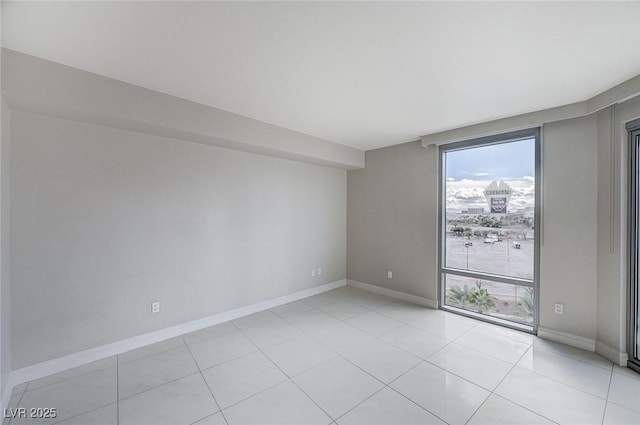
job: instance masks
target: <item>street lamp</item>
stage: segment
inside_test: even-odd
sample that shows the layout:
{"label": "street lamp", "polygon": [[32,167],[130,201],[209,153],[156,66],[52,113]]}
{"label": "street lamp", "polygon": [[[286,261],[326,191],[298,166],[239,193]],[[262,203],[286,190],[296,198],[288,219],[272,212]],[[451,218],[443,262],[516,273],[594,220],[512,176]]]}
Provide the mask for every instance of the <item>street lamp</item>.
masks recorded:
{"label": "street lamp", "polygon": [[468,255],[469,245],[465,244],[466,252],[466,267],[467,271],[469,269],[468,262]]}

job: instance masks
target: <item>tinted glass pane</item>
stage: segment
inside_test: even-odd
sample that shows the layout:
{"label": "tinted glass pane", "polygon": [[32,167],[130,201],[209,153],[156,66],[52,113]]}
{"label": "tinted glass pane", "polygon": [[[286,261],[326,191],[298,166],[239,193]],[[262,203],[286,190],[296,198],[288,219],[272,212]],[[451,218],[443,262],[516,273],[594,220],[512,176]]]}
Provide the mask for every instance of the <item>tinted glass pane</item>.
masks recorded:
{"label": "tinted glass pane", "polygon": [[[635,176],[635,193],[631,195],[635,198],[636,244],[633,251],[636,256],[636,270],[640,268],[640,224],[639,224],[640,212],[640,135],[635,136],[635,156],[634,160]],[[636,364],[640,364],[640,278],[636,272],[635,281],[630,283],[635,286],[633,291],[636,295],[632,301],[635,305],[631,307],[636,312],[636,317],[631,319],[629,325],[630,329],[635,329],[635,335],[632,335],[632,339],[635,339],[635,352],[634,359]]]}
{"label": "tinted glass pane", "polygon": [[533,325],[534,301],[534,294],[532,288],[496,282],[486,279],[477,279],[447,274],[443,276],[445,292],[445,304],[449,306],[528,325]]}
{"label": "tinted glass pane", "polygon": [[446,152],[445,158],[445,267],[530,279],[534,279],[534,241],[536,236],[534,225],[535,201],[535,138],[519,141]]}

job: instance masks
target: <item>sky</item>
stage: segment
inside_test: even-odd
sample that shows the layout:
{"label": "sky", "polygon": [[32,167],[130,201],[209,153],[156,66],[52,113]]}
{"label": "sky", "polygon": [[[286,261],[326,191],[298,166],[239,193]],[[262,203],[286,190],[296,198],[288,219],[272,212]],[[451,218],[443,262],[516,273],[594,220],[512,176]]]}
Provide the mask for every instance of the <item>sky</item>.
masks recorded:
{"label": "sky", "polygon": [[446,152],[446,209],[460,210],[472,207],[484,207],[488,212],[488,206],[483,191],[493,180],[502,180],[507,182],[514,191],[508,209],[511,212],[521,208],[534,207],[535,183],[535,143],[533,139],[450,152]]}

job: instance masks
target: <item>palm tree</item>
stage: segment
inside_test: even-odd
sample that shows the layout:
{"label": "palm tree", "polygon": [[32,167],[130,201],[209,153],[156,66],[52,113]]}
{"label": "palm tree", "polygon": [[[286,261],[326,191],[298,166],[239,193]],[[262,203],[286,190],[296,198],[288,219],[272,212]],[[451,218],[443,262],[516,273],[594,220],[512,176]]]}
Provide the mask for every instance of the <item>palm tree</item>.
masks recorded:
{"label": "palm tree", "polygon": [[452,306],[463,308],[467,308],[469,303],[469,297],[472,293],[467,285],[463,287],[455,287],[449,288],[447,296],[447,303]]}
{"label": "palm tree", "polygon": [[495,306],[493,297],[488,293],[487,289],[478,289],[469,294],[469,303],[475,307],[479,313],[483,313],[483,311]]}
{"label": "palm tree", "polygon": [[533,316],[534,309],[535,307],[533,297],[533,288],[525,288],[526,293],[517,304],[517,312],[521,315],[529,318]]}

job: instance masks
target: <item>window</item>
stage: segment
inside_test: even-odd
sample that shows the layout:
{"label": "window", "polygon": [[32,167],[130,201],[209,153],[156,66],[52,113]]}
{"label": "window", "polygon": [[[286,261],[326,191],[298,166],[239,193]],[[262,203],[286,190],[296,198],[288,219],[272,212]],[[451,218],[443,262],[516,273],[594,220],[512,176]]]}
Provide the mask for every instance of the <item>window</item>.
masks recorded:
{"label": "window", "polygon": [[539,129],[533,129],[441,146],[440,291],[440,303],[443,309],[521,329],[536,331],[537,326],[539,243],[538,231],[539,181]]}
{"label": "window", "polygon": [[627,124],[629,143],[629,218],[628,226],[629,230],[629,265],[628,312],[628,349],[629,357],[628,366],[640,373],[640,228],[638,224],[640,217],[640,120],[636,120]]}

